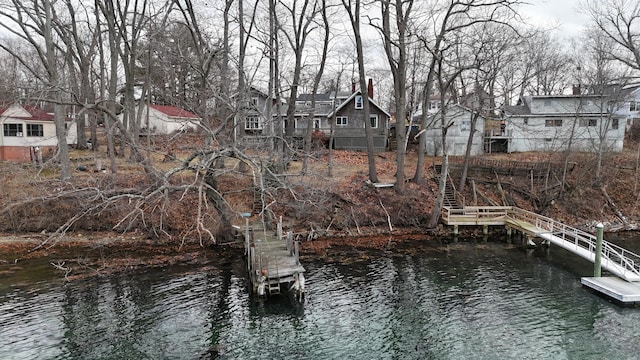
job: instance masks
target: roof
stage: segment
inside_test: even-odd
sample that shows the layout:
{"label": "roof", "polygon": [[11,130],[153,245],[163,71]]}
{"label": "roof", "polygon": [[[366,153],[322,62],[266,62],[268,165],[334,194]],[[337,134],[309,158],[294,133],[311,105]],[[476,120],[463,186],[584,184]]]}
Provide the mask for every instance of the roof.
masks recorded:
{"label": "roof", "polygon": [[165,114],[166,115],[172,117],[186,118],[199,119],[198,116],[186,110],[173,106],[163,105],[159,105],[151,104],[150,107]]}
{"label": "roof", "polygon": [[32,115],[31,121],[32,120],[37,120],[50,121],[54,120],[54,115],[50,113],[48,113],[41,108],[34,105],[24,105],[23,108]]}
{"label": "roof", "polygon": [[45,111],[41,108],[35,105],[22,105],[14,103],[5,103],[0,106],[0,115],[2,115],[13,106],[18,106],[25,110],[31,116],[13,116],[8,116],[15,119],[25,120],[42,121],[54,121],[54,115]]}
{"label": "roof", "polygon": [[[336,108],[335,110],[336,114],[339,111],[352,101],[356,96],[361,95],[361,94],[360,90],[357,90],[357,91],[353,93]],[[374,106],[384,113],[386,116],[390,117],[390,114],[379,106],[373,99],[369,98],[369,104],[373,105]],[[329,114],[330,116],[333,114]]]}

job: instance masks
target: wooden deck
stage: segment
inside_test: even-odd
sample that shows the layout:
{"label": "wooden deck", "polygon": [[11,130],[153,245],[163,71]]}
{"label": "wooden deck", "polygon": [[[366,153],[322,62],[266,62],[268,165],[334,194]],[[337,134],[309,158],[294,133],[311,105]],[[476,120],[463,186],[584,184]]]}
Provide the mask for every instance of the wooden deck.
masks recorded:
{"label": "wooden deck", "polygon": [[260,296],[279,294],[283,291],[292,289],[296,291],[297,295],[302,295],[304,288],[304,269],[299,260],[299,243],[293,239],[292,233],[282,234],[282,220],[280,219],[277,230],[265,230],[261,223],[246,224],[245,243],[248,269],[254,293]]}
{"label": "wooden deck", "polygon": [[[514,207],[465,207],[461,209],[443,208],[442,220],[445,224],[454,226],[455,233],[458,226],[471,225],[491,225],[504,226],[511,230],[516,230],[530,237],[540,238],[551,244],[561,247],[591,262],[595,262],[596,254],[596,236],[566,225],[547,217]],[[640,256],[616,245],[602,240],[601,264],[602,268],[617,276],[619,281],[615,281],[604,278],[583,278],[583,284],[620,302],[640,302]]]}

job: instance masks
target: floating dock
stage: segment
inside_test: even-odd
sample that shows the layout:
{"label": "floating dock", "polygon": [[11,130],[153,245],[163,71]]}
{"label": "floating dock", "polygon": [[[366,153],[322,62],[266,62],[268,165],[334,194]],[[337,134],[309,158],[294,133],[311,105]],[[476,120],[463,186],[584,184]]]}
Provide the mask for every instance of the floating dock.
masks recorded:
{"label": "floating dock", "polygon": [[265,229],[261,223],[255,223],[251,227],[247,217],[245,233],[245,252],[247,256],[247,263],[249,274],[253,289],[253,293],[259,296],[267,296],[276,295],[286,290],[291,291],[300,299],[304,293],[304,268],[299,261],[299,242],[293,238],[293,234],[289,232],[283,235],[282,224],[282,219],[279,220],[276,231]]}
{"label": "floating dock", "polygon": [[606,296],[624,305],[633,305],[640,304],[640,283],[626,281],[617,277],[583,277],[581,280],[582,285]]}
{"label": "floating dock", "polygon": [[491,225],[503,226],[507,227],[507,235],[510,236],[512,230],[518,231],[526,236],[527,244],[534,244],[531,238],[541,238],[547,244],[554,244],[595,264],[598,269],[602,268],[616,277],[584,277],[580,280],[583,285],[612,299],[623,305],[640,303],[640,255],[634,253],[612,243],[605,241],[600,237],[601,245],[599,250],[596,236],[566,225],[553,219],[515,207],[502,207],[496,206],[474,207],[465,206],[461,208],[443,207],[442,220],[445,224],[454,226],[454,235],[456,235],[458,226],[471,225],[483,225],[483,233],[487,234],[487,227]]}

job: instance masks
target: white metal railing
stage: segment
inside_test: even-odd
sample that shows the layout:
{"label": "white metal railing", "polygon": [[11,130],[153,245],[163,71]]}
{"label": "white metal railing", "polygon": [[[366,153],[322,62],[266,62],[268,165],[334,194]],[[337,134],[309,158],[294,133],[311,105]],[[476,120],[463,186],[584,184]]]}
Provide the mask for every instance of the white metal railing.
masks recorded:
{"label": "white metal railing", "polygon": [[[519,208],[513,207],[509,212],[509,217],[535,225],[536,228],[560,238],[564,241],[571,243],[577,248],[581,248],[595,254],[596,248],[596,237],[591,234],[567,225],[553,219]],[[623,269],[623,276],[629,272],[640,278],[640,255],[634,253],[619,246],[603,240],[602,243],[602,254],[603,265],[612,264],[619,266]]]}
{"label": "white metal railing", "polygon": [[[505,222],[510,219],[533,225],[538,231],[538,236],[546,234],[552,235],[573,246],[574,252],[579,253],[578,249],[586,250],[595,256],[596,246],[596,237],[591,234],[567,225],[548,217],[515,207],[504,207],[481,206],[477,207],[466,207],[462,209],[444,208],[442,213],[443,219],[448,223],[473,220],[480,224],[484,221],[495,221],[503,218]],[[619,246],[603,240],[602,245],[602,266],[614,265],[622,269],[620,275],[627,278],[631,277],[640,278],[640,255],[634,253]],[[570,247],[564,247],[571,251]]]}

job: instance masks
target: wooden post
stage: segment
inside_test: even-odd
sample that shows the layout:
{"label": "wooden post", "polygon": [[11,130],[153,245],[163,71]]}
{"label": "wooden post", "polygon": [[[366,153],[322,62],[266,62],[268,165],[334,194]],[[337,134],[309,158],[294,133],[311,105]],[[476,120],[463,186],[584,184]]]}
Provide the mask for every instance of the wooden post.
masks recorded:
{"label": "wooden post", "polygon": [[483,235],[486,236],[488,235],[488,225],[484,224],[483,227]]}
{"label": "wooden post", "polygon": [[453,225],[453,231],[454,237],[457,237],[459,232],[458,225]]}
{"label": "wooden post", "polygon": [[511,227],[507,225],[506,227],[507,237],[507,243],[511,244],[512,238],[512,231]]}
{"label": "wooden post", "polygon": [[597,230],[596,237],[596,245],[594,265],[594,277],[601,277],[601,259],[602,253],[603,231],[604,227],[602,223],[598,223],[596,226]]}

